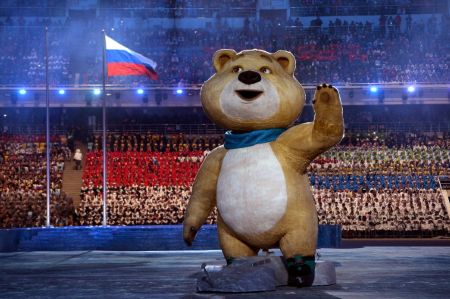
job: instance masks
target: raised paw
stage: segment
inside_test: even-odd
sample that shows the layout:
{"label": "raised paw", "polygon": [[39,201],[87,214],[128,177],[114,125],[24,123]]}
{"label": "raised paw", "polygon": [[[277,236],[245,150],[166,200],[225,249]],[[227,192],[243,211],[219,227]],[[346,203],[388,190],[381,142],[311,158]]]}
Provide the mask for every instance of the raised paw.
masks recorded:
{"label": "raised paw", "polygon": [[340,105],[340,100],[339,93],[337,89],[331,85],[325,84],[320,85],[317,86],[313,101],[312,102],[314,105],[316,107],[332,105]]}

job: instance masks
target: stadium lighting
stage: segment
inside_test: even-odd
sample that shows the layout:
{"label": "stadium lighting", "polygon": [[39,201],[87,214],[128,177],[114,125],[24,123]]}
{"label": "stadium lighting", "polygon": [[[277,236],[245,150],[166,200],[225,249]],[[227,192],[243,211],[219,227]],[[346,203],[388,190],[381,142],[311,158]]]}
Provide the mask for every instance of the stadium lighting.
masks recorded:
{"label": "stadium lighting", "polygon": [[59,89],[58,92],[59,95],[64,95],[65,94],[65,90],[63,89]]}
{"label": "stadium lighting", "polygon": [[143,95],[141,94],[144,94],[144,90],[142,89],[137,89],[136,93],[137,91],[137,94]]}
{"label": "stadium lighting", "polygon": [[97,88],[93,90],[93,94],[96,95],[97,95],[101,94],[101,90]]}
{"label": "stadium lighting", "polygon": [[7,116],[7,114],[3,114],[3,117],[6,118]]}
{"label": "stadium lighting", "polygon": [[24,95],[28,92],[24,89],[21,89],[17,92],[21,95]]}
{"label": "stadium lighting", "polygon": [[176,89],[176,94],[180,95],[183,94],[183,90],[181,89]]}
{"label": "stadium lighting", "polygon": [[413,85],[409,86],[408,85],[408,89],[407,87],[408,92],[412,93],[415,92],[415,86],[411,86]]}
{"label": "stadium lighting", "polygon": [[378,87],[374,86],[371,86],[370,88],[370,92],[375,93],[378,91]]}

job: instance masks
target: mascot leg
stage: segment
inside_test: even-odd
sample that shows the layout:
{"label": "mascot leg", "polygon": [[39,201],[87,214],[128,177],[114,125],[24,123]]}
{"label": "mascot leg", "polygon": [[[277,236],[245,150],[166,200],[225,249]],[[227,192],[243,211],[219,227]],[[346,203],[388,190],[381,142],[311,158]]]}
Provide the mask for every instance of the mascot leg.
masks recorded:
{"label": "mascot leg", "polygon": [[259,250],[259,249],[251,247],[240,240],[234,236],[227,226],[225,225],[220,217],[218,217],[218,224],[217,224],[219,239],[220,246],[222,250],[224,256],[229,266],[234,258],[250,256],[256,256]]}
{"label": "mascot leg", "polygon": [[288,275],[288,285],[292,286],[303,287],[311,286],[313,284],[315,271],[315,260],[316,238],[311,239],[311,236],[306,237],[305,231],[292,231],[285,235],[280,242],[280,248],[286,260]]}

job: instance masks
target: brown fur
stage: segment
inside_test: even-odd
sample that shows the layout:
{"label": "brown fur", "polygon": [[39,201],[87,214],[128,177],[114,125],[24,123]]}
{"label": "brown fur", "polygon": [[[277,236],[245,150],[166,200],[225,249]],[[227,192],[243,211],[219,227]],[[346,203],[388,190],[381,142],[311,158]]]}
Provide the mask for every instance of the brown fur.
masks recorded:
{"label": "brown fur", "polygon": [[[306,168],[313,159],[340,141],[343,135],[343,123],[342,108],[338,91],[328,86],[317,89],[314,99],[315,118],[313,122],[291,127],[270,144],[272,149],[280,164],[285,176],[288,197],[285,214],[279,222],[268,231],[260,234],[237,234],[222,220],[219,210],[218,225],[219,241],[225,258],[256,255],[258,250],[279,246],[286,258],[296,255],[314,255],[316,248],[318,225],[315,207],[306,172]],[[204,85],[201,92],[202,104],[209,117],[218,124],[228,129],[242,131],[271,128],[286,128],[296,120],[304,105],[304,89],[293,76],[295,68],[295,60],[291,52],[279,51],[273,54],[259,50],[242,51],[239,55],[233,50],[219,50],[214,56],[213,61],[216,72]],[[240,119],[228,117],[222,110],[218,99],[225,85],[238,75],[232,71],[235,66],[239,66],[244,70],[258,71],[276,87],[280,100],[279,111],[266,120]],[[222,145],[210,153],[202,165],[195,180],[192,194],[185,217],[184,226],[184,238],[187,243],[191,244],[197,232],[216,204],[216,187],[222,161],[228,151]],[[269,75],[259,71],[263,67],[269,67],[272,71]]]}

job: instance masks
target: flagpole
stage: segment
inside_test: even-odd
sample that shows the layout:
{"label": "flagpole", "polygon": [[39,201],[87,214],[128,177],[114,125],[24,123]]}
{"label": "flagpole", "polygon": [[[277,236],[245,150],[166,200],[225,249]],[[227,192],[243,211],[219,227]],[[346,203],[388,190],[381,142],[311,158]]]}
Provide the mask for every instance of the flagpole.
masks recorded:
{"label": "flagpole", "polygon": [[102,63],[102,119],[103,123],[102,124],[103,131],[102,133],[103,143],[102,149],[103,147],[103,193],[102,191],[103,197],[103,226],[107,226],[107,159],[106,136],[106,34],[104,28],[102,31],[103,44]]}
{"label": "flagpole", "polygon": [[49,105],[49,96],[48,63],[49,58],[48,51],[48,27],[45,27],[45,70],[46,92],[45,91],[46,99],[46,196],[47,204],[46,227],[50,227],[50,180],[50,150],[51,152],[50,143],[50,128]]}

